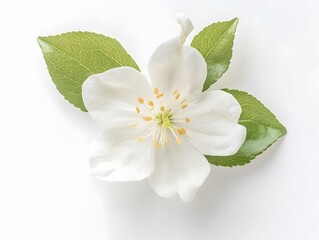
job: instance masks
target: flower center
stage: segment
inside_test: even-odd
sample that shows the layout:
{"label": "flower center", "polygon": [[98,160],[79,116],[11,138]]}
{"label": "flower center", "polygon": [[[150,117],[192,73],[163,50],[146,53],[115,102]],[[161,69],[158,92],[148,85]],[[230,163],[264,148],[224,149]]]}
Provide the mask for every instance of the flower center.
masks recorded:
{"label": "flower center", "polygon": [[163,129],[167,129],[173,126],[172,121],[172,114],[170,112],[172,111],[164,111],[166,112],[161,112],[156,115],[155,118],[158,122],[158,124],[159,126],[165,128]]}
{"label": "flower center", "polygon": [[[183,128],[178,128],[177,125],[181,123],[190,123],[190,117],[177,118],[179,117],[174,116],[174,112],[179,109],[184,110],[189,106],[186,103],[187,99],[180,100],[181,95],[176,89],[166,100],[166,106],[163,105],[162,97],[164,96],[164,93],[161,93],[158,88],[154,88],[154,95],[155,103],[151,100],[145,101],[144,98],[140,97],[137,100],[139,104],[135,108],[136,113],[141,116],[142,122],[155,123],[153,124],[149,124],[149,130],[147,134],[138,138],[137,141],[142,142],[150,136],[156,149],[163,148],[167,145],[169,138],[169,134],[170,132],[175,139],[176,143],[180,144],[181,142],[180,136],[186,135],[186,130]],[[134,123],[130,125],[132,128],[136,128],[139,124]]]}

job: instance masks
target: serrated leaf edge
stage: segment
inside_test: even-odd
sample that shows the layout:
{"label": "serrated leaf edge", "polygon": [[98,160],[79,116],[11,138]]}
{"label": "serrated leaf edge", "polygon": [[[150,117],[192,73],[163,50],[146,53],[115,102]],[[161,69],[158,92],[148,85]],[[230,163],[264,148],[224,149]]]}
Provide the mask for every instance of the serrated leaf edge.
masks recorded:
{"label": "serrated leaf edge", "polygon": [[[280,130],[282,134],[273,142],[267,146],[264,150],[249,158],[247,158],[247,162],[243,164],[232,165],[232,166],[227,165],[223,165],[217,164],[210,162],[208,158],[205,156],[209,163],[216,166],[226,167],[230,167],[243,166],[247,164],[251,163],[251,161],[255,159],[255,158],[263,153],[270,147],[280,139],[287,134],[287,130],[285,126],[278,120],[275,114],[272,114],[276,117],[275,118],[279,123],[282,127],[282,129],[269,126],[265,125],[266,126],[275,129]],[[266,107],[261,101],[254,96],[250,94],[247,92],[235,89],[231,89],[223,88],[225,89],[220,89],[230,94],[228,91],[244,92],[246,94],[252,97],[261,104]],[[240,121],[239,122],[240,124]]]}
{"label": "serrated leaf edge", "polygon": [[[135,69],[139,71],[140,71],[140,68],[132,57],[126,50],[118,40],[114,38],[97,33],[88,31],[72,31],[70,32],[66,32],[61,34],[44,36],[39,36],[37,37],[37,41],[41,49],[41,50],[43,57],[44,57],[44,53],[41,43],[41,41],[42,41],[49,44],[55,48],[57,50],[77,61],[80,64],[92,73],[92,75],[94,74],[91,70],[86,67],[80,62],[72,56],[68,55],[63,52],[53,44],[47,42],[46,39],[49,38],[66,35],[72,33],[84,33],[94,34],[119,42],[119,43],[123,48],[126,54],[132,59],[135,64]],[[55,87],[65,100],[75,107],[79,109],[84,112],[88,112],[86,108],[80,107],[77,106],[65,97],[58,88],[54,81],[52,80],[52,83],[53,81]],[[114,59],[107,54],[105,52],[105,54],[116,62],[120,65],[123,66],[123,65],[119,63]],[[45,64],[51,78],[52,79],[49,68],[47,64]],[[82,97],[82,94],[78,94],[76,95],[81,95]],[[45,60],[45,62],[48,61],[44,58]]]}
{"label": "serrated leaf edge", "polygon": [[[218,41],[220,40],[229,29],[235,22],[235,27],[234,38],[231,43],[234,45],[235,36],[235,32],[236,33],[239,20],[239,18],[237,17],[227,21],[221,21],[213,23],[203,28],[199,33],[195,35],[191,43],[191,47],[193,47],[192,44],[199,35],[200,34],[208,28],[212,26],[213,25],[227,22],[231,22],[230,23],[229,27],[225,31],[219,39]],[[219,78],[214,81],[207,87],[205,85],[206,79],[203,86],[203,91],[206,91],[212,85],[218,81],[228,70],[231,63],[231,61],[233,53],[233,49],[231,47],[231,55],[228,66],[227,67],[223,73],[221,74]],[[204,57],[206,63],[206,58],[208,54],[213,50],[210,50],[206,55],[206,56],[203,56]],[[215,45],[211,48],[213,49]]]}

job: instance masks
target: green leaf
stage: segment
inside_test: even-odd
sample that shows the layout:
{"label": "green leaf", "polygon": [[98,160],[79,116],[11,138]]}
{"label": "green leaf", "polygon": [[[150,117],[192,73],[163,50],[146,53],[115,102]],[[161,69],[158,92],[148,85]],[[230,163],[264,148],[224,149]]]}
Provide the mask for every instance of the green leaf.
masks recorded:
{"label": "green leaf", "polygon": [[232,49],[236,30],[239,19],[235,18],[229,21],[213,23],[202,30],[199,34],[195,36],[191,44],[191,46],[198,50],[204,58],[207,64],[208,71],[206,80],[203,87],[203,91],[207,90],[210,86],[218,80],[227,70],[229,66],[232,55]]}
{"label": "green leaf", "polygon": [[103,72],[112,68],[124,66],[129,66],[139,70],[138,66],[135,62],[118,41],[112,38],[90,32],[70,32],[59,35],[46,37],[39,37],[38,42],[42,50],[50,75],[58,90],[69,102],[83,111],[87,111],[82,100],[82,83],[91,75]]}
{"label": "green leaf", "polygon": [[237,153],[231,156],[206,156],[206,157],[210,163],[219,166],[227,166],[229,167],[247,164],[273,144],[278,139],[286,134],[287,132],[286,128],[276,119],[275,115],[253,96],[245,92],[236,90],[222,89],[225,91],[233,95],[240,104],[242,108],[242,113],[240,117],[239,123],[247,128],[247,133],[246,140]]}

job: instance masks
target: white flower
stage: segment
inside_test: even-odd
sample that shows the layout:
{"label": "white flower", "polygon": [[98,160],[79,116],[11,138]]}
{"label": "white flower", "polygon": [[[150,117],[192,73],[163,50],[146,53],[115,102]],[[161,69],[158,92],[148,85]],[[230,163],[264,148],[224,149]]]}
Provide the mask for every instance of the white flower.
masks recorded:
{"label": "white flower", "polygon": [[177,193],[183,201],[187,202],[193,199],[198,189],[206,179],[210,171],[210,165],[204,155],[225,156],[236,153],[244,141],[246,134],[246,129],[237,123],[242,109],[233,96],[223,91],[215,90],[202,91],[207,72],[207,66],[202,56],[196,49],[183,45],[193,26],[189,19],[181,15],[177,15],[177,20],[182,29],[180,36],[162,44],[154,53],[151,58],[148,67],[151,80],[151,84],[141,73],[131,67],[122,67],[109,70],[103,73],[90,76],[83,84],[83,100],[88,111],[95,121],[104,127],[104,131],[94,139],[91,147],[90,158],[90,165],[95,176],[103,180],[114,181],[135,181],[147,178],[157,194],[163,197],[170,197]]}

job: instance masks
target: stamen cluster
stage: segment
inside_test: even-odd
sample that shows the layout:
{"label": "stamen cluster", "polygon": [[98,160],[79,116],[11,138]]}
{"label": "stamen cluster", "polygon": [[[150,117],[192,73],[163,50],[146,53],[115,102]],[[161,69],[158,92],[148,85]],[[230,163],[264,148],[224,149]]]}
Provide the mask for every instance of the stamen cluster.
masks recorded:
{"label": "stamen cluster", "polygon": [[[187,123],[191,122],[189,117],[184,117],[183,119],[179,119],[174,116],[174,110],[177,101],[180,109],[185,110],[188,106],[186,103],[187,99],[180,100],[181,94],[176,90],[172,93],[168,106],[164,106],[161,98],[166,94],[160,92],[158,88],[154,88],[154,96],[156,100],[155,103],[151,100],[146,100],[142,97],[138,97],[136,101],[140,104],[135,107],[135,111],[140,116],[143,121],[155,123],[150,127],[149,132],[146,136],[142,136],[137,139],[138,142],[144,141],[147,137],[152,137],[153,142],[156,149],[163,147],[165,147],[169,139],[168,134],[170,131],[179,145],[181,141],[179,136],[183,136],[187,134],[185,128],[179,128],[175,125],[182,122]],[[138,124],[134,123],[130,125],[132,128],[136,128]]]}

